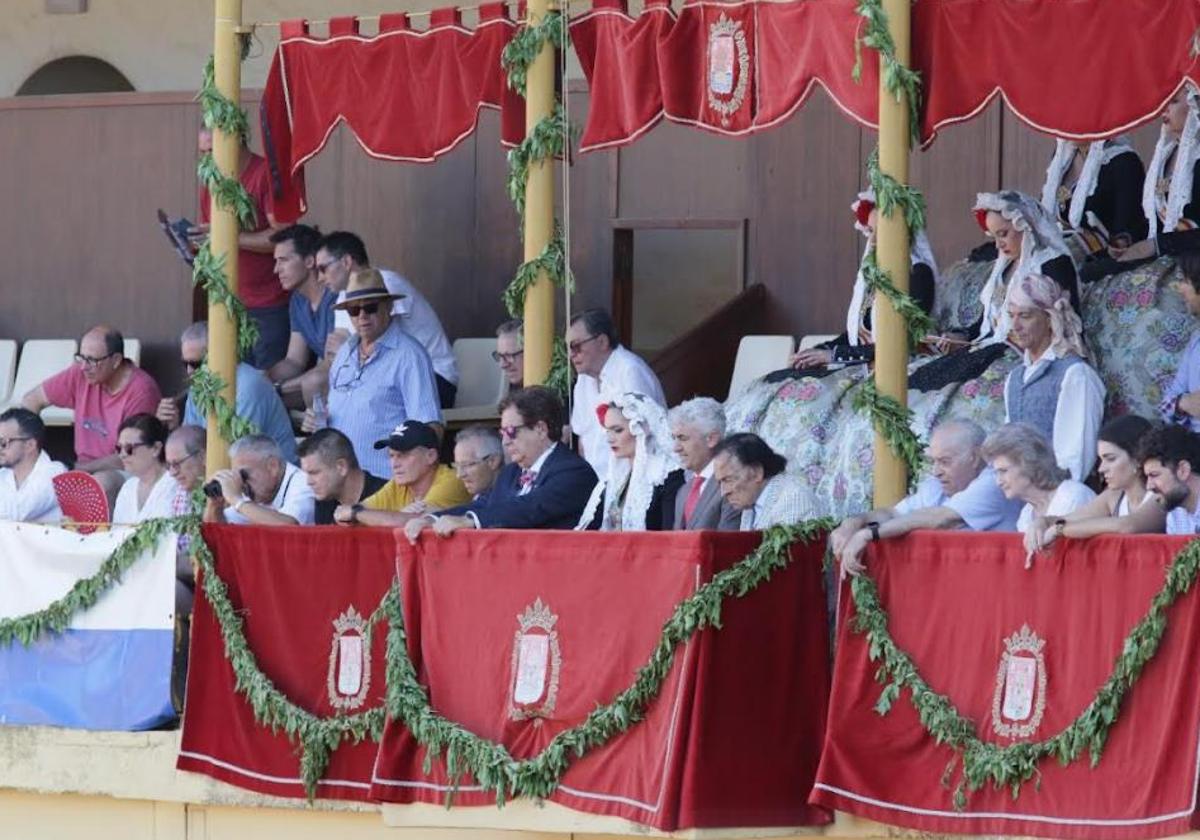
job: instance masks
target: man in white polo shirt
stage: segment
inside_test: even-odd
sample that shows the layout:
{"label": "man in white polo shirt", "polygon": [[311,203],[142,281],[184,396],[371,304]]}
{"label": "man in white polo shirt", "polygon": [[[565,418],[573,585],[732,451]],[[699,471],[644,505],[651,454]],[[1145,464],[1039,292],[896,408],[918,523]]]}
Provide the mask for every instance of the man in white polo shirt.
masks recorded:
{"label": "man in white polo shirt", "polygon": [[27,522],[58,523],[62,516],[51,479],[66,471],[63,465],[50,459],[42,448],[46,431],[43,422],[37,414],[24,408],[11,408],[0,414],[0,520]]}
{"label": "man in white polo shirt", "polygon": [[580,453],[599,476],[606,476],[610,454],[605,431],[595,410],[604,397],[629,393],[641,393],[666,409],[664,393],[657,377],[646,362],[620,344],[611,317],[607,311],[598,308],[585,310],[573,316],[567,331],[568,358],[578,374],[574,389],[572,411],[570,421],[572,432],[578,437]]}
{"label": "man in white polo shirt", "polygon": [[230,448],[231,469],[216,472],[213,478],[222,491],[219,498],[208,497],[203,519],[208,522],[227,522],[231,524],[284,525],[312,525],[315,517],[315,498],[303,472],[285,460],[278,444],[270,436],[251,435],[236,440]]}
{"label": "man in white polo shirt", "polygon": [[[401,326],[426,349],[432,362],[437,381],[439,399],[442,409],[453,408],[459,378],[452,346],[436,312],[412,282],[392,271],[378,268],[388,292],[397,296],[393,304],[392,314],[401,318]],[[318,249],[316,267],[319,278],[341,303],[352,273],[371,266],[363,241],[355,233],[336,231],[324,236]],[[337,348],[354,332],[349,316],[343,309],[335,309],[332,346],[327,345],[327,354],[331,359]]]}

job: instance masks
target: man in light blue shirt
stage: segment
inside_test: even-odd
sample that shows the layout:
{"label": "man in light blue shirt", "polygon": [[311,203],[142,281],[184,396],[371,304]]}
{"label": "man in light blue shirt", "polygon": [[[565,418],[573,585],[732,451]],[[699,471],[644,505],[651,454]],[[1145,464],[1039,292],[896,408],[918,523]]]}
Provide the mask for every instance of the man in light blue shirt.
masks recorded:
{"label": "man in light blue shirt", "polygon": [[[297,463],[297,454],[294,433],[287,411],[274,387],[263,372],[241,361],[236,368],[236,411],[239,416],[252,423],[260,433],[274,439],[287,463]],[[208,330],[206,322],[195,322],[181,334],[181,356],[189,377],[196,371],[205,358],[208,346]],[[178,410],[172,398],[162,400],[156,414],[172,431],[180,425]],[[189,391],[183,414],[183,424],[206,427],[207,418],[200,413]]]}
{"label": "man in light blue shirt", "polygon": [[342,345],[334,359],[329,374],[329,424],[351,439],[360,466],[370,474],[387,475],[391,473],[386,450],[375,450],[374,442],[388,437],[392,429],[412,419],[429,424],[440,424],[442,420],[436,379],[430,356],[421,343],[403,329],[400,318],[392,316],[391,305],[396,295],[389,292],[379,271],[374,269],[363,269],[352,274],[344,296],[335,307],[350,315],[355,334]]}

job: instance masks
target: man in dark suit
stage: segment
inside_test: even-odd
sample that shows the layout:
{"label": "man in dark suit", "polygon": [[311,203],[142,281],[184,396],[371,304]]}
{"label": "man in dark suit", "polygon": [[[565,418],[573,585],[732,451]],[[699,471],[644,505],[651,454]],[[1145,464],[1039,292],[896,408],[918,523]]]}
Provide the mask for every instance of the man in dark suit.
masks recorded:
{"label": "man in dark suit", "polygon": [[685,480],[669,503],[668,510],[673,511],[673,517],[668,520],[668,528],[674,530],[739,530],[740,513],[732,508],[723,498],[717,481],[713,477],[713,452],[725,434],[725,416],[721,404],[711,398],[701,397],[683,402],[669,412],[668,419],[674,443],[674,450],[686,471]]}
{"label": "man in dark suit", "polygon": [[429,527],[444,538],[463,528],[571,529],[578,522],[597,479],[588,463],[558,441],[563,424],[563,406],[554,392],[540,385],[513,391],[501,403],[501,435],[505,452],[511,461],[501,472],[488,496],[465,505],[411,520],[405,528],[408,538],[414,542],[422,529]]}

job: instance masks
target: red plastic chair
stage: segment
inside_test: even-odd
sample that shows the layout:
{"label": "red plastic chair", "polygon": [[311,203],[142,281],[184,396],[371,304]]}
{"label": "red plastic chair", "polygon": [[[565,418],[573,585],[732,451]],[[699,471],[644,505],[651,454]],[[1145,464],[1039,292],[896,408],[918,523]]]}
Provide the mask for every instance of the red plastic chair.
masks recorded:
{"label": "red plastic chair", "polygon": [[95,532],[110,521],[108,501],[102,485],[90,474],[80,471],[69,471],[56,476],[52,480],[58,502],[64,517],[80,524],[74,526],[79,533],[88,534]]}

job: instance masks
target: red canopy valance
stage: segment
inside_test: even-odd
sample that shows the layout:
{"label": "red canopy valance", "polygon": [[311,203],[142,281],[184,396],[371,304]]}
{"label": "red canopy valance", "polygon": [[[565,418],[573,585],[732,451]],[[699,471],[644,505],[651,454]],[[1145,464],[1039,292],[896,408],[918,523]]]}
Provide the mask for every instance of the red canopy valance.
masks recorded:
{"label": "red canopy valance", "polygon": [[502,140],[518,144],[524,135],[524,103],[508,86],[499,56],[516,29],[503,2],[481,6],[475,29],[464,28],[459,10],[450,8],[433,11],[428,30],[411,30],[406,14],[382,15],[377,36],[360,37],[355,18],[332,19],[328,38],[311,37],[305,20],[289,21],[281,24],[281,40],[270,69],[261,107],[264,142],[274,181],[276,218],[282,222],[296,219],[305,207],[303,166],[322,149],[339,122],[344,122],[367,153],[381,159],[430,163],[453,148],[474,130],[481,107],[502,109]]}
{"label": "red canopy valance", "polygon": [[[862,83],[852,81],[856,37],[863,25],[854,0],[687,2],[677,18],[662,0],[651,0],[638,19],[627,15],[624,0],[596,0],[591,11],[572,21],[572,37],[593,96],[581,148],[588,150],[629,143],[663,117],[723,134],[743,135],[774,125],[796,111],[819,81],[847,114],[872,128],[877,121],[878,57],[864,47]],[[1191,44],[1200,24],[1200,0],[923,0],[913,5],[912,63],[925,81],[921,137],[928,144],[944,126],[973,117],[999,93],[1019,118],[1037,129],[1065,137],[1090,140],[1115,135],[1153,118],[1186,77],[1200,79]]]}

